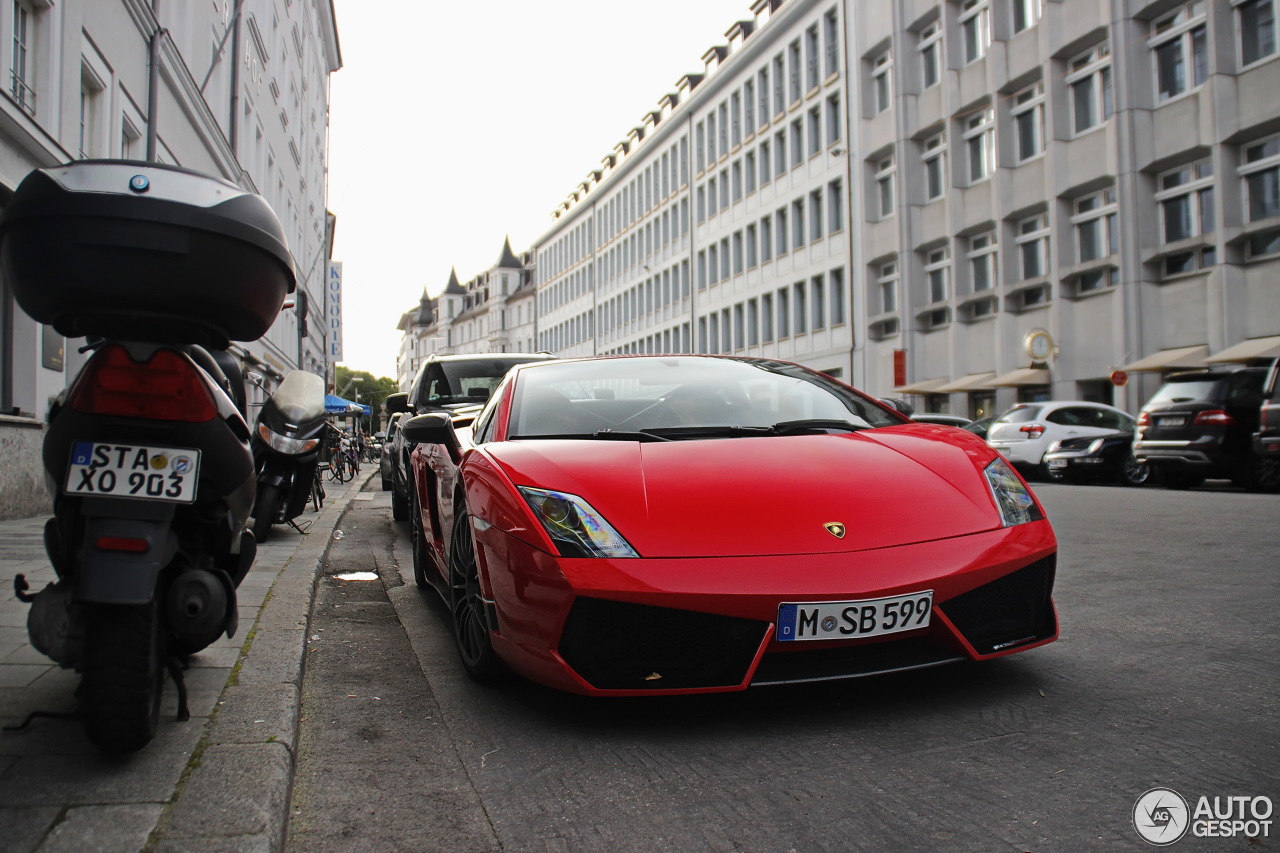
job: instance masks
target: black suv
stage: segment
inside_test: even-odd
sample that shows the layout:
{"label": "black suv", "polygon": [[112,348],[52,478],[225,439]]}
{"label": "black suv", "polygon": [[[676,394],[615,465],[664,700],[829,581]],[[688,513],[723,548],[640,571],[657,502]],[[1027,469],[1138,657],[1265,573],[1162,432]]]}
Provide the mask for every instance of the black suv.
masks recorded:
{"label": "black suv", "polygon": [[[421,365],[408,392],[389,395],[386,400],[386,408],[389,413],[404,412],[400,425],[409,417],[432,412],[449,412],[456,420],[477,414],[510,368],[518,364],[553,359],[550,354],[518,353],[490,353],[492,354],[432,355]],[[390,449],[391,470],[392,511],[394,520],[408,519],[409,499],[408,482],[409,460],[412,444],[406,441],[402,430],[397,430]]]}
{"label": "black suv", "polygon": [[1263,398],[1259,415],[1259,429],[1254,435],[1254,452],[1261,458],[1272,460],[1274,464],[1280,465],[1280,357],[1273,364],[1264,383]]}
{"label": "black suv", "polygon": [[1208,370],[1174,374],[1142,408],[1133,447],[1135,460],[1147,463],[1158,480],[1173,488],[1189,488],[1209,479],[1231,479],[1237,486],[1260,491],[1280,490],[1280,474],[1275,461],[1258,456],[1253,451],[1253,433],[1257,430],[1267,368],[1248,367],[1232,371]]}

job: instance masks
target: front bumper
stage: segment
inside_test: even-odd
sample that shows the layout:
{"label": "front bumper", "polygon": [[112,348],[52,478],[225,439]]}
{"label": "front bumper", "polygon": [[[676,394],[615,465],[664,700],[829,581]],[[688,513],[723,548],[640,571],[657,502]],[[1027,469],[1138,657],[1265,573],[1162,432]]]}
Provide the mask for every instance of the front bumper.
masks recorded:
{"label": "front bumper", "polygon": [[[958,538],[866,552],[760,557],[649,560],[559,559],[492,528],[476,532],[478,556],[496,606],[495,649],[513,669],[531,679],[571,692],[605,695],[722,692],[764,685],[845,678],[1004,655],[1052,642],[1059,632],[1052,597],[1057,545],[1047,521]],[[781,642],[775,637],[778,607],[782,602],[857,601],[933,589],[934,613],[928,628],[864,639]]]}

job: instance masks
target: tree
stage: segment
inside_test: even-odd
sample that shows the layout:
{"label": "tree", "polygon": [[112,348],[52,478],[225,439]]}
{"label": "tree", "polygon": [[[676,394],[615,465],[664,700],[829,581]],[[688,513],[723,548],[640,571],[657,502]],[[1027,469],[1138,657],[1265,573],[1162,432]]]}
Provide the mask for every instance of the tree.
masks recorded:
{"label": "tree", "polygon": [[370,433],[380,429],[380,419],[384,419],[383,405],[387,396],[399,390],[395,380],[387,377],[375,377],[367,371],[353,370],[340,364],[336,370],[336,395],[371,407],[373,415],[371,424],[368,424]]}

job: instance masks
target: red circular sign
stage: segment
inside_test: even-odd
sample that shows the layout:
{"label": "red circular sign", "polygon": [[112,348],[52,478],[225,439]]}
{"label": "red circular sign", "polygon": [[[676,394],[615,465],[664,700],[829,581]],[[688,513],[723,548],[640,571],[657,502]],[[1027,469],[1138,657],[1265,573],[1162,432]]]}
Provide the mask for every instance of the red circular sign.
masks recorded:
{"label": "red circular sign", "polygon": [[1128,381],[1128,375],[1125,371],[1119,370],[1113,370],[1110,375],[1110,381],[1117,386],[1124,386]]}

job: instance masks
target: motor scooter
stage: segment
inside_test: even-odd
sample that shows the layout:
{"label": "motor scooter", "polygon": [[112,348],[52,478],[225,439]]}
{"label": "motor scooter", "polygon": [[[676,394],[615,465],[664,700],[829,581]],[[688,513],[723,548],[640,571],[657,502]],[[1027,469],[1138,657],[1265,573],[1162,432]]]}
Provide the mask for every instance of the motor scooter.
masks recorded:
{"label": "motor scooter", "polygon": [[293,520],[302,514],[316,486],[316,472],[325,434],[325,391],[323,378],[315,374],[297,370],[289,373],[261,408],[251,443],[257,475],[257,495],[253,513],[252,531],[257,542],[267,542],[273,524],[287,523],[297,526]]}
{"label": "motor scooter", "polygon": [[267,331],[295,283],[294,267],[280,223],[265,200],[230,183],[184,169],[142,162],[87,160],[35,171],[22,181],[0,220],[0,261],[19,305],[35,319],[70,337],[86,336],[92,355],[50,409],[42,457],[55,507],[43,539],[57,579],[33,596],[22,574],[13,579],[18,598],[31,604],[27,630],[35,649],[81,674],[77,709],[68,716],[82,720],[91,743],[106,753],[128,753],[144,747],[155,735],[165,672],[176,682],[179,720],[189,717],[182,674],[187,657],[237,629],[236,589],[253,563],[257,546],[246,526],[257,486],[238,364],[224,351],[230,340],[255,340]]}

